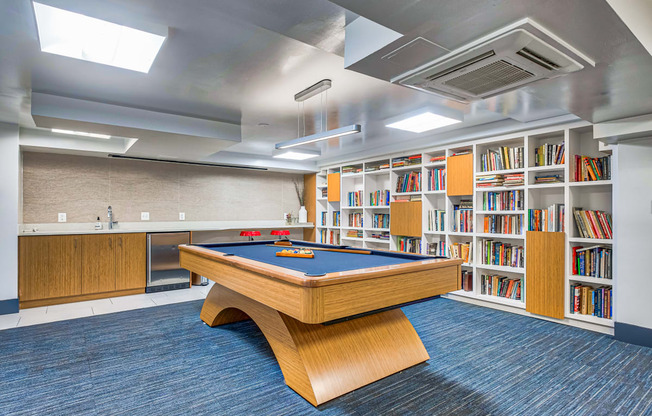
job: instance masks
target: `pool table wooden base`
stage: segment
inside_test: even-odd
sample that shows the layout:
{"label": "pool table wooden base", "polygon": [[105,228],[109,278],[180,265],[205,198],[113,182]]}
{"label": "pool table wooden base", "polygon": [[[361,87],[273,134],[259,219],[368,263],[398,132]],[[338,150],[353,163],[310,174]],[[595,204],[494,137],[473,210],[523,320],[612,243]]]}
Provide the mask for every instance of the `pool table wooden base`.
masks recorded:
{"label": "pool table wooden base", "polygon": [[429,359],[427,352],[414,328],[399,308],[329,325],[303,323],[285,314],[216,283],[207,296],[200,315],[201,319],[211,327],[230,323],[250,318],[257,324],[272,348],[284,376],[286,384],[312,404],[316,406],[366,385]]}

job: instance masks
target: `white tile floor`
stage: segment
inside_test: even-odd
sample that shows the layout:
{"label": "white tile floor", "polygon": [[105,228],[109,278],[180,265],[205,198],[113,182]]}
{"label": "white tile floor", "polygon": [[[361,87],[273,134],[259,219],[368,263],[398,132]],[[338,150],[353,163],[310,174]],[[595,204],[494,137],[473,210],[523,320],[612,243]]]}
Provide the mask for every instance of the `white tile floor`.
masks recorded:
{"label": "white tile floor", "polygon": [[154,293],[149,293],[88,301],[19,310],[18,314],[0,315],[0,330],[85,317],[131,310],[196,300],[205,298],[213,282],[209,281],[209,286],[194,286],[189,289],[183,289]]}

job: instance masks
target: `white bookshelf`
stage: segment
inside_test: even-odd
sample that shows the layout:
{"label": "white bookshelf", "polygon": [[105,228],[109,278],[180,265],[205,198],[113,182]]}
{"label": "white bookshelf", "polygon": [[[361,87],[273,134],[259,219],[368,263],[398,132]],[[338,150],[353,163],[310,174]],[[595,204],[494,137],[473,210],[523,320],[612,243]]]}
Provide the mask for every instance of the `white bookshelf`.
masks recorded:
{"label": "white bookshelf", "polygon": [[[464,270],[473,271],[473,290],[454,292],[448,297],[525,315],[527,278],[526,270],[527,258],[523,267],[516,267],[481,264],[482,240],[489,239],[526,249],[525,233],[528,228],[528,214],[530,209],[543,209],[553,204],[565,204],[564,228],[566,237],[565,250],[565,318],[559,322],[605,333],[613,333],[613,320],[572,313],[570,306],[570,285],[581,284],[596,287],[616,287],[617,277],[606,279],[572,274],[572,246],[602,245],[615,251],[615,242],[611,239],[586,239],[579,235],[572,214],[574,207],[612,212],[613,181],[574,182],[574,155],[597,157],[606,155],[592,136],[592,126],[584,121],[571,124],[548,127],[536,130],[423,149],[420,153],[413,151],[322,167],[317,178],[317,240],[320,241],[319,229],[340,234],[342,244],[368,248],[397,250],[397,238],[391,235],[389,239],[372,238],[372,234],[389,234],[389,228],[372,227],[373,214],[389,214],[389,206],[370,206],[370,193],[379,190],[389,190],[391,202],[397,197],[416,197],[422,200],[422,220],[421,253],[428,254],[428,244],[444,244],[447,252],[452,244],[471,243],[473,247],[472,258],[462,266]],[[432,158],[444,156],[449,157],[463,150],[471,150],[473,154],[473,178],[488,174],[506,175],[516,173],[523,175],[523,186],[474,187],[471,196],[449,196],[445,189],[433,190],[429,187],[429,172],[434,169],[446,169],[447,160],[430,162]],[[481,294],[480,274],[502,275],[511,278],[522,278],[521,300]],[[522,147],[522,167],[481,172],[481,155],[502,146],[510,148]],[[488,210],[482,208],[483,196],[486,192],[520,191],[523,199],[521,209]],[[517,215],[522,218],[522,232],[516,234],[484,233],[483,224],[485,216]],[[341,202],[335,203],[319,197],[327,173],[340,172],[343,166],[359,165],[361,172],[341,175]],[[453,206],[462,200],[471,200],[473,205],[473,232],[454,232],[452,226]],[[535,149],[545,144],[560,145],[563,141],[565,149],[564,163],[535,167]],[[421,172],[421,186],[419,192],[396,192],[397,177],[411,172]],[[432,210],[444,211],[444,230],[431,230],[428,226],[428,213]],[[421,154],[421,163],[393,168],[391,163],[397,158],[410,156]],[[347,192],[363,190],[363,206],[347,207]],[[348,227],[348,213],[362,213],[363,223],[361,227]],[[536,184],[536,177],[548,174],[560,175],[561,182]],[[336,228],[332,223],[333,211],[341,211],[341,224]],[[345,237],[349,229],[361,230],[363,237]],[[328,212],[327,225],[320,225],[321,212]],[[381,164],[386,166],[382,169],[376,169]]]}

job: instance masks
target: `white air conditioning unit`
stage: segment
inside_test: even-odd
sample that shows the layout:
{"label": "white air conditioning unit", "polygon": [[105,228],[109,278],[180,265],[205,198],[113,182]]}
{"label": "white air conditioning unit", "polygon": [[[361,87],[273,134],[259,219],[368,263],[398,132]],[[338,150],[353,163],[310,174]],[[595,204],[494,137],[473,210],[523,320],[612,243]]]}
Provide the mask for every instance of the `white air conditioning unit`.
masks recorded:
{"label": "white air conditioning unit", "polygon": [[475,41],[433,61],[393,78],[392,82],[459,101],[466,102],[487,98],[521,87],[539,80],[553,78],[580,70],[587,65],[596,66],[593,61],[532,20],[524,19],[509,26]]}

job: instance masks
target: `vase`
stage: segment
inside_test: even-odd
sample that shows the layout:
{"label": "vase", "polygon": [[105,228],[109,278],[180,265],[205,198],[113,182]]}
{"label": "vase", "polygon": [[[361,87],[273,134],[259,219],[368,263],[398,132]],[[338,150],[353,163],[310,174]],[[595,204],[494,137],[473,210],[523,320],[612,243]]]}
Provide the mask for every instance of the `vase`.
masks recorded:
{"label": "vase", "polygon": [[304,205],[300,207],[298,218],[299,216],[299,223],[306,223],[307,221],[307,211]]}

